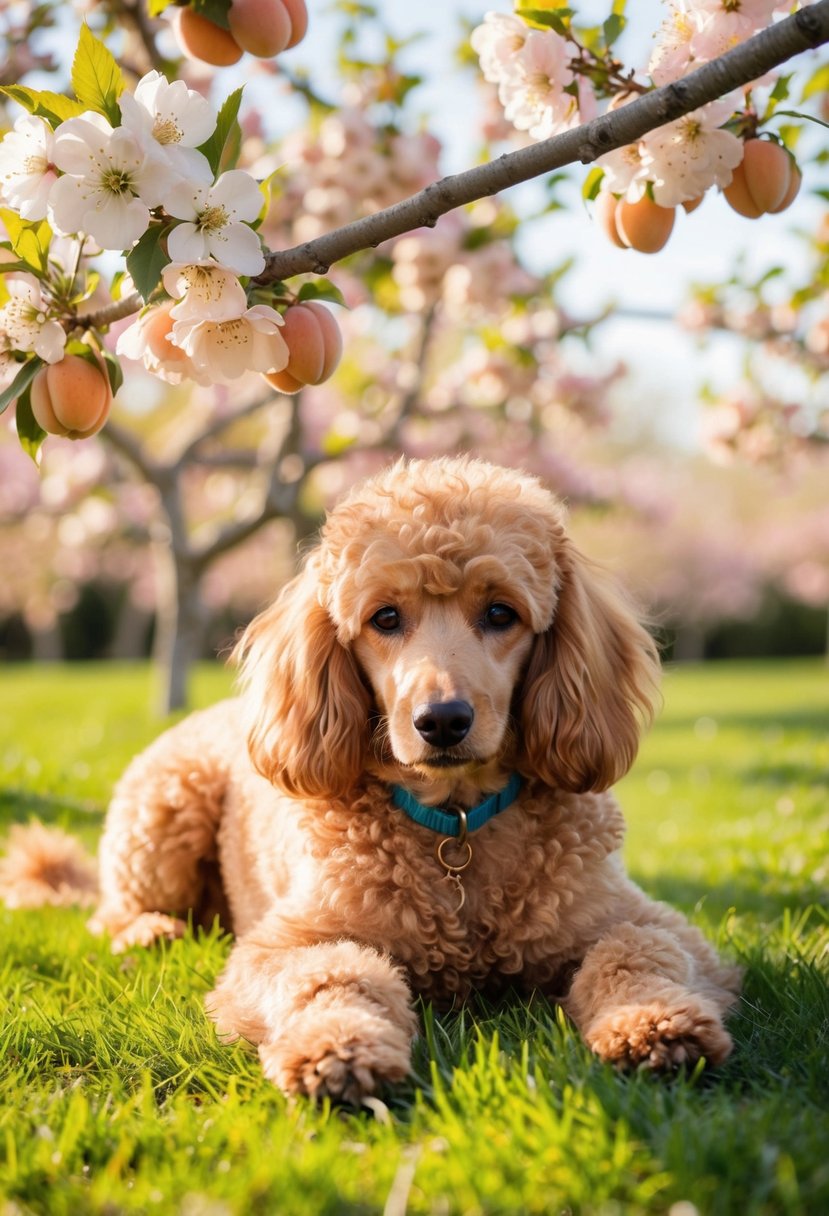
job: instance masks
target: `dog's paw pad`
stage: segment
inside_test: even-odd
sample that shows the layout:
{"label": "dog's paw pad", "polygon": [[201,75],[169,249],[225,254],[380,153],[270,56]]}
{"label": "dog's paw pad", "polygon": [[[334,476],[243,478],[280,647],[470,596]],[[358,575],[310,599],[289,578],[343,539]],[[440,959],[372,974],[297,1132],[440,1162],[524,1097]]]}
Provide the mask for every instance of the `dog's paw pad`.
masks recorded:
{"label": "dog's paw pad", "polygon": [[591,1048],[603,1059],[624,1066],[638,1066],[663,1071],[694,1064],[703,1057],[715,1066],[725,1060],[731,1050],[732,1042],[716,1010],[690,1003],[673,1007],[658,1003],[623,1006],[600,1018],[587,1030],[586,1039]]}

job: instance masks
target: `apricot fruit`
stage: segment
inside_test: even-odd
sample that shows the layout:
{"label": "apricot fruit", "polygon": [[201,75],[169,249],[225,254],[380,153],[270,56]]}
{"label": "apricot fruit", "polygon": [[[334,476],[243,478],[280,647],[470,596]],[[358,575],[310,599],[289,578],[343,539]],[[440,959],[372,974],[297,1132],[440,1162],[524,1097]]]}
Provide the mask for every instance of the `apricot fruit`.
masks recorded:
{"label": "apricot fruit", "polygon": [[754,138],[745,141],[743,161],[734,169],[731,183],[722,191],[731,208],[747,218],[756,218],[767,213],[776,213],[788,206],[798,192],[800,181],[800,173],[794,159],[782,145],[772,141]]}
{"label": "apricot fruit", "polygon": [[615,222],[619,236],[625,245],[644,253],[655,253],[662,249],[668,241],[675,222],[675,208],[666,208],[659,205],[645,195],[635,203],[623,199],[618,203],[615,213]]}
{"label": "apricot fruit", "polygon": [[613,244],[622,249],[629,248],[620,236],[616,224],[616,212],[619,201],[611,192],[601,191],[597,196],[595,202],[595,216],[600,225]]}
{"label": "apricot fruit", "polygon": [[291,36],[286,49],[290,49],[299,43],[304,37],[307,31],[309,18],[305,0],[282,0],[291,20],[292,30]]}
{"label": "apricot fruit", "polygon": [[241,59],[243,51],[231,33],[188,7],[178,10],[178,18],[174,25],[175,34],[183,53],[190,58],[199,60],[214,66],[231,66]]}
{"label": "apricot fruit", "polygon": [[144,337],[151,352],[159,362],[166,363],[178,361],[186,361],[187,357],[184,351],[172,342],[169,336],[172,330],[173,321],[170,317],[170,311],[175,302],[171,301],[150,310],[144,320]]}
{"label": "apricot fruit", "polygon": [[315,385],[327,380],[334,372],[342,353],[342,337],[336,321],[330,311],[317,301],[308,301],[290,306],[284,314],[284,323],[280,332],[289,350],[289,360],[284,370],[267,374],[265,379],[282,393],[293,394],[306,385]]}
{"label": "apricot fruit", "polygon": [[78,355],[68,354],[59,362],[44,366],[32,380],[30,401],[33,414],[39,426],[48,433],[75,439],[87,438],[102,428],[109,414],[112,402],[112,393],[108,374],[99,359],[97,365]]}
{"label": "apricot fruit", "polygon": [[242,49],[257,57],[268,58],[275,56],[287,48],[293,33],[293,26],[290,14],[283,0],[233,0],[227,16],[232,36]]}

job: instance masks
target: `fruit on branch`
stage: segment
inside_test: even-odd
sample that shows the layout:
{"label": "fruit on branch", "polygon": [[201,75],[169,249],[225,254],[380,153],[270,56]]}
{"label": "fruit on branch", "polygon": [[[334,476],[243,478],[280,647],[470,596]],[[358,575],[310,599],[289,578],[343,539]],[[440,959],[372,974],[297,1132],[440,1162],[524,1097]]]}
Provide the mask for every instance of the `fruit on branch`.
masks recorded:
{"label": "fruit on branch", "polygon": [[244,52],[231,33],[188,7],[178,10],[178,19],[173,26],[177,40],[184,54],[190,58],[200,60],[215,66],[229,66],[238,62]]}
{"label": "fruit on branch", "polygon": [[758,218],[765,213],[777,213],[785,209],[793,200],[799,190],[801,175],[793,156],[781,145],[774,141],[756,138],[745,141],[743,161],[734,169],[731,183],[723,191],[726,200],[735,211],[748,218]]}
{"label": "fruit on branch", "polygon": [[613,243],[622,248],[631,248],[644,253],[656,253],[665,246],[673,229],[675,218],[675,208],[664,208],[645,195],[636,202],[619,199],[607,192],[600,192],[597,201],[597,218]]}
{"label": "fruit on branch", "polygon": [[228,15],[228,22],[232,36],[242,49],[257,57],[268,58],[277,55],[288,46],[293,30],[291,18],[282,0],[232,0]]}
{"label": "fruit on branch", "polygon": [[307,31],[309,18],[305,0],[281,0],[291,19],[292,33],[286,49],[290,49],[299,43],[304,37]]}
{"label": "fruit on branch", "polygon": [[284,314],[284,323],[280,332],[289,350],[289,361],[283,370],[265,375],[266,380],[281,392],[289,394],[295,393],[305,386],[320,384],[332,375],[340,359],[342,351],[342,337],[336,321],[330,311],[320,302],[308,301],[290,306]]}
{"label": "fruit on branch", "polygon": [[174,321],[170,316],[170,311],[175,305],[176,301],[169,301],[147,311],[143,331],[146,343],[151,353],[159,363],[168,365],[177,362],[184,364],[188,362],[185,352],[171,341],[171,333]]}
{"label": "fruit on branch", "polygon": [[232,36],[242,49],[258,57],[269,58],[297,44],[307,31],[308,17],[305,0],[233,0],[227,16]]}
{"label": "fruit on branch", "polygon": [[112,392],[108,375],[100,358],[94,363],[79,355],[68,354],[61,361],[46,366],[37,373],[31,384],[31,406],[36,422],[47,433],[75,439],[87,438],[102,428],[109,414],[112,402]]}

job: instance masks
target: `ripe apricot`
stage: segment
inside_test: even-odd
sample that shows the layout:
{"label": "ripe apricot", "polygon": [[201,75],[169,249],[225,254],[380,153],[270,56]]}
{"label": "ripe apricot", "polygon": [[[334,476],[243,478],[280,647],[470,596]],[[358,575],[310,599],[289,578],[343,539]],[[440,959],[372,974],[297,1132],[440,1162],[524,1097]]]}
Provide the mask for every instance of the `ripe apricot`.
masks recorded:
{"label": "ripe apricot", "polygon": [[228,21],[233,38],[243,50],[262,58],[270,58],[285,50],[289,44],[293,31],[291,18],[283,0],[232,0],[228,15]]}
{"label": "ripe apricot", "polygon": [[305,36],[308,26],[308,13],[305,0],[282,0],[291,20],[292,30],[291,36],[286,49],[290,49],[299,43]]}
{"label": "ripe apricot", "polygon": [[178,10],[178,19],[174,25],[175,34],[184,54],[191,58],[200,60],[215,66],[229,66],[238,62],[243,52],[231,33],[199,14],[188,6]]}
{"label": "ripe apricot", "polygon": [[184,351],[173,343],[169,337],[173,324],[169,314],[175,302],[170,301],[149,311],[144,320],[144,336],[151,352],[160,362],[167,363],[174,361],[185,361],[187,357]]}
{"label": "ripe apricot", "polygon": [[802,182],[802,175],[796,163],[792,157],[791,173],[789,186],[781,202],[775,207],[770,209],[770,212],[776,214],[782,212],[790,206],[799,192]]}
{"label": "ripe apricot", "polygon": [[48,433],[75,439],[87,438],[100,430],[108,417],[112,402],[112,394],[109,378],[100,360],[97,366],[80,356],[68,354],[59,362],[44,367],[35,376],[31,385],[31,408],[38,425]]}
{"label": "ripe apricot", "polygon": [[644,253],[655,253],[662,249],[668,240],[674,225],[675,217],[675,208],[664,208],[653,201],[646,194],[636,203],[620,200],[615,213],[615,221],[619,236],[625,245]]}
{"label": "ripe apricot", "polygon": [[342,339],[338,325],[330,311],[317,301],[308,301],[288,307],[284,315],[284,324],[280,332],[288,348],[289,360],[284,370],[266,375],[267,381],[283,393],[295,393],[305,385],[322,383],[333,374],[342,354]]}
{"label": "ripe apricot", "polygon": [[[782,145],[769,140],[751,139],[745,142],[743,160],[734,170],[731,183],[722,190],[730,206],[740,214],[748,218],[757,218],[766,213],[781,210],[788,204],[784,202],[789,195],[793,174],[799,172],[793,158]],[[791,202],[797,192],[797,185],[787,201]]]}
{"label": "ripe apricot", "polygon": [[616,223],[616,212],[619,200],[610,192],[600,191],[595,200],[595,217],[613,244],[620,248],[625,249],[629,247],[622,239],[619,234]]}

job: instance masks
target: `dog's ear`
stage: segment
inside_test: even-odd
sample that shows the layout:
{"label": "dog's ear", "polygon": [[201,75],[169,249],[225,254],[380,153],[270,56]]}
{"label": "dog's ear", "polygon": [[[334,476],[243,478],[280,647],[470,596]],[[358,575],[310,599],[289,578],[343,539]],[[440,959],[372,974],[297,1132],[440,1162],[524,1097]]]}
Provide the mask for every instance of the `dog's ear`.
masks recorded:
{"label": "dog's ear", "polygon": [[555,615],[551,627],[537,637],[528,662],[519,711],[524,768],[554,787],[578,792],[605,790],[626,773],[636,756],[641,728],[651,719],[657,694],[659,663],[655,644],[611,581],[566,541],[560,557],[561,582]]}
{"label": "dog's ear", "polygon": [[334,623],[316,595],[319,587],[317,563],[313,555],[302,572],[285,586],[273,605],[253,620],[239,642],[233,656],[239,661],[249,717],[248,747],[254,767],[271,782],[294,796],[316,798],[344,795],[362,771],[369,744],[370,695],[351,652],[338,641]]}

